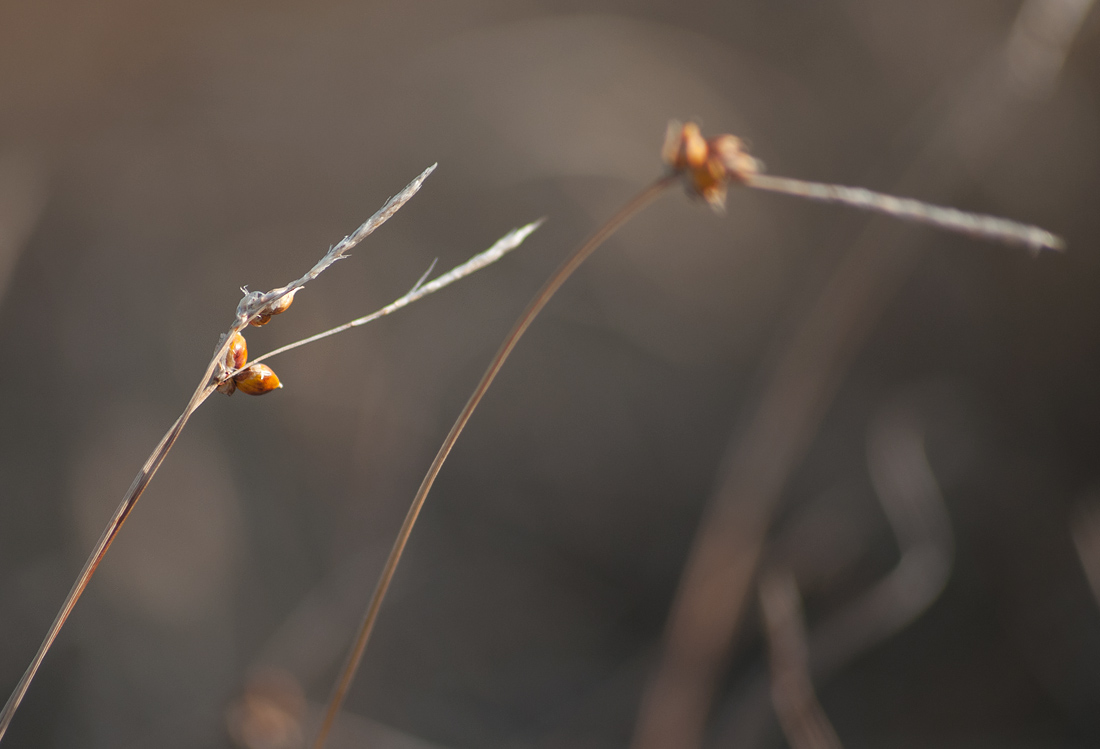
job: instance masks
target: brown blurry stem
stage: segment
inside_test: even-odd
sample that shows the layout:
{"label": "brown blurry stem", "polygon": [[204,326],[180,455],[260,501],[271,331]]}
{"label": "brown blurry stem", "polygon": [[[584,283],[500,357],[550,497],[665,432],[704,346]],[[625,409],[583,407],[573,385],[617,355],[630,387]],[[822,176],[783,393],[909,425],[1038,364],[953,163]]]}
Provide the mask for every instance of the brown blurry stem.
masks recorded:
{"label": "brown blurry stem", "polygon": [[841,749],[841,743],[815,694],[809,670],[809,653],[800,595],[795,578],[788,571],[774,570],[762,576],[759,593],[764,629],[768,642],[772,700],[782,728],[791,749]]}
{"label": "brown blurry stem", "polygon": [[[862,654],[909,626],[936,600],[947,582],[954,558],[954,541],[951,523],[939,484],[926,455],[924,445],[924,419],[914,404],[899,402],[883,409],[873,422],[867,445],[867,461],[872,484],[897,546],[900,558],[892,570],[815,626],[807,635],[809,677],[820,685]],[[757,746],[773,719],[767,708],[768,685],[763,674],[728,699],[732,712],[715,734],[715,746]]]}
{"label": "brown blurry stem", "polygon": [[1091,501],[1080,505],[1071,524],[1071,531],[1078,557],[1096,603],[1100,607],[1100,506],[1095,497],[1090,497]]}
{"label": "brown blurry stem", "polygon": [[0,300],[4,297],[16,265],[44,212],[49,195],[48,182],[45,165],[33,154],[12,151],[0,154]]}
{"label": "brown blurry stem", "polygon": [[[666,626],[661,656],[641,701],[633,743],[634,749],[690,748],[701,746],[715,688],[724,669],[763,548],[771,518],[789,476],[801,460],[852,361],[883,308],[917,259],[914,234],[895,231],[888,221],[873,218],[840,263],[783,351],[755,410],[728,445],[723,466],[685,564]],[[961,88],[930,138],[895,186],[895,192],[949,198],[972,181],[972,176],[1004,150],[1015,124],[1053,89],[1073,39],[1094,0],[1026,0],[1007,41],[993,64],[980,67]]]}
{"label": "brown blurry stem", "polygon": [[[140,470],[89,556],[31,662],[13,691],[0,714],[0,739],[2,739],[13,717],[46,655],[118,533],[167,455],[190,417],[198,407],[216,389],[214,384],[200,384],[185,409],[154,450]],[[228,335],[215,357],[209,364],[202,383],[209,383],[216,365],[225,355],[229,340]]]}
{"label": "brown blurry stem", "polygon": [[322,749],[332,728],[367,646],[381,606],[416,521],[430,490],[444,463],[471,416],[517,343],[538,314],[571,275],[604,241],[669,187],[680,179],[677,174],[660,178],[636,194],[610,219],[573,252],[558,268],[531,301],[508,334],[446,437],[413,499],[381,574],[349,653],[332,692],[325,715],[314,744],[314,749]]}

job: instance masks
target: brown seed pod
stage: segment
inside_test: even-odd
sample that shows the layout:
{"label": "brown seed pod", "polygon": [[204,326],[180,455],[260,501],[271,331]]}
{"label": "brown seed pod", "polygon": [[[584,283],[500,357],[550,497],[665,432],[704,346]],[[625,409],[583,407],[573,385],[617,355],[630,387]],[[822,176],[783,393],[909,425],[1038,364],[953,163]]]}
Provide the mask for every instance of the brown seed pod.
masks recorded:
{"label": "brown seed pod", "polygon": [[662,156],[665,162],[671,166],[674,171],[681,172],[700,168],[706,160],[708,148],[698,126],[694,123],[690,122],[683,124],[672,120],[668,126],[665,143],[662,150]]}
{"label": "brown seed pod", "polygon": [[270,368],[263,364],[253,364],[235,375],[233,380],[237,389],[249,395],[261,395],[283,387],[278,377]]}
{"label": "brown seed pod", "polygon": [[743,142],[735,136],[727,134],[708,139],[704,139],[697,125],[690,122],[683,124],[673,122],[669,125],[662,153],[663,158],[674,172],[682,174],[689,193],[704,199],[717,211],[721,211],[724,207],[728,183],[732,181],[746,183],[761,170],[761,164],[745,150]]}
{"label": "brown seed pod", "polygon": [[272,315],[280,314],[290,307],[293,302],[295,294],[297,293],[298,289],[295,290],[286,294],[271,304],[266,312]]}
{"label": "brown seed pod", "polygon": [[225,362],[226,366],[231,372],[243,368],[247,360],[247,345],[243,336],[238,331],[232,335]]}
{"label": "brown seed pod", "polygon": [[264,308],[257,317],[249,323],[254,326],[262,326],[267,324],[273,315],[280,314],[288,309],[293,302],[294,297],[298,289],[284,295],[274,302]]}

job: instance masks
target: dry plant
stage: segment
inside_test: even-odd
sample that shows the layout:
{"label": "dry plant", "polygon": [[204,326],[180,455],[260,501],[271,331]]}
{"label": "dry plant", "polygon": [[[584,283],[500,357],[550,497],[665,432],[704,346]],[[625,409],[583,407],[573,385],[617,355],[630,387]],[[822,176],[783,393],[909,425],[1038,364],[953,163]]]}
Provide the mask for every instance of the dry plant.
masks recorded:
{"label": "dry plant", "polygon": [[[901,631],[926,611],[939,596],[948,580],[954,557],[954,535],[944,498],[925,451],[925,421],[916,405],[904,401],[886,406],[873,420],[867,440],[867,467],[875,494],[899,552],[897,562],[892,569],[840,608],[798,636],[804,643],[804,675],[796,678],[821,685],[862,654]],[[720,733],[720,745],[755,745],[773,719],[768,710],[769,693],[785,733],[789,733],[782,710],[775,697],[776,684],[760,674],[728,700],[736,706]],[[783,569],[810,566],[797,564],[796,552],[775,558],[774,551],[761,574],[761,598],[765,596],[763,580],[784,576]],[[792,580],[794,585],[808,591],[812,584],[809,573],[801,580]],[[793,547],[781,534],[772,549]]]}
{"label": "dry plant", "polygon": [[[529,304],[506,337],[444,441],[417,492],[387,560],[333,692],[315,742],[317,749],[324,745],[368,643],[385,596],[423,504],[450,451],[518,341],[561,286],[605,240],[673,184],[683,184],[689,194],[722,211],[730,184],[845,205],[981,238],[1026,247],[1034,252],[1063,249],[1063,240],[1045,230],[1004,219],[978,215],[854,187],[824,184],[762,174],[762,166],[733,134],[705,138],[695,123],[670,124],[662,153],[668,171],[638,193],[563,262]],[[489,249],[432,281],[421,278],[407,294],[374,313],[249,360],[241,332],[249,325],[262,325],[288,308],[298,292],[386,221],[417,192],[435,165],[422,173],[361,226],[334,246],[301,278],[267,292],[244,292],[228,330],[223,334],[190,400],[141,468],[89,556],[41,644],[0,715],[0,739],[4,735],[35,674],[103,558],[195,410],[216,390],[230,394],[238,389],[257,395],[282,386],[262,360],[387,315],[497,260],[520,243],[539,226],[537,222],[511,232]],[[689,622],[692,633],[707,630],[701,644],[686,654],[689,667],[713,655],[713,645],[728,637],[729,624],[736,621],[740,601],[733,590],[713,597],[714,583],[729,580],[729,574],[744,576],[745,569],[703,556],[701,567],[723,573],[702,582],[700,590],[680,593],[685,599],[702,592],[710,610]],[[677,682],[661,709],[696,711],[694,717],[700,724],[709,700]],[[659,745],[694,743],[698,733],[688,729],[685,733],[655,733]],[[300,708],[301,698],[292,694],[284,701],[288,724]],[[766,523],[766,511],[748,528],[760,530]],[[282,694],[285,690],[273,679],[266,691]],[[763,461],[758,447],[747,454],[752,459]],[[797,445],[787,448],[791,460],[798,453]],[[777,632],[783,617],[771,619]],[[724,610],[714,617],[713,606]]]}
{"label": "dry plant", "polygon": [[0,154],[0,301],[8,289],[10,277],[28,238],[41,217],[45,207],[47,195],[45,169],[31,155],[13,152]]}
{"label": "dry plant", "polygon": [[1095,601],[1100,607],[1100,505],[1090,496],[1086,501],[1082,502],[1071,525],[1071,533],[1079,559]]}
{"label": "dry plant", "polygon": [[263,325],[289,308],[296,294],[377,229],[418,192],[424,181],[436,167],[433,163],[352,233],[333,246],[301,278],[267,292],[250,292],[245,288],[228,331],[222,334],[214,354],[185,408],[142,466],[89,556],[36,653],[0,714],[0,740],[4,734],[46,655],[114,540],[196,409],[217,390],[230,395],[238,389],[257,396],[283,386],[268,366],[258,363],[276,355],[383,317],[494,262],[522,243],[542,222],[535,222],[509,232],[491,247],[462,264],[428,282],[432,268],[403,296],[373,313],[249,360],[242,332],[248,325]]}
{"label": "dry plant", "polygon": [[809,648],[799,589],[793,575],[786,570],[771,570],[763,576],[758,588],[763,622],[768,644],[772,700],[783,731],[792,749],[841,749],[839,738],[814,693],[809,666]]}
{"label": "dry plant", "polygon": [[[646,187],[566,259],[538,293],[510,331],[440,449],[410,507],[333,692],[314,746],[323,747],[366,647],[383,600],[418,515],[432,485],[455,442],[521,336],[565,281],[608,237],[673,184],[683,183],[689,194],[707,201],[714,210],[722,211],[730,184],[842,204],[1036,250],[1063,248],[1062,240],[1047,231],[1011,221],[972,214],[855,188],[763,175],[758,161],[748,154],[737,137],[725,134],[706,140],[695,123],[671,123],[662,153],[669,172]],[[427,273],[408,293],[378,311],[250,360],[241,332],[249,325],[262,325],[288,308],[298,292],[386,221],[416,193],[433,168],[433,164],[355,231],[336,244],[301,278],[267,292],[244,292],[229,329],[223,335],[186,407],[144,463],[97,542],[36,653],[0,715],[0,734],[2,738],[43,660],[112,543],[195,410],[216,390],[230,394],[239,389],[257,395],[282,386],[276,376],[260,361],[385,316],[488,265],[519,245],[538,226],[537,222],[511,232],[482,254],[426,283]],[[294,712],[297,701],[289,700],[288,712]]]}
{"label": "dry plant", "polygon": [[[1043,229],[1004,219],[978,215],[862,189],[763,175],[761,163],[747,152],[741,140],[729,133],[705,139],[695,122],[682,124],[673,120],[668,127],[662,153],[668,172],[641,190],[566,258],[540,289],[512,327],[443,442],[414,497],[391,550],[334,687],[313,747],[319,749],[325,745],[366,649],[384,599],[409,538],[431,488],[452,448],[498,373],[534,319],[577,268],[610,236],[672,185],[682,182],[689,195],[706,201],[714,211],[723,211],[730,184],[846,205],[1007,244],[1024,246],[1033,251],[1064,249],[1062,239]],[[723,637],[727,616],[710,618],[710,612],[695,611],[692,629],[711,627],[710,642]],[[709,583],[706,587],[706,605],[735,611],[740,602]],[[696,734],[681,735],[665,732],[651,742],[654,747],[695,744]],[[674,690],[661,696],[674,702],[680,695]],[[706,701],[693,700],[700,707]]]}
{"label": "dry plant", "polygon": [[[715,485],[685,563],[667,622],[660,657],[642,700],[634,736],[635,749],[701,745],[712,699],[748,601],[770,524],[789,476],[802,459],[852,361],[885,305],[914,262],[915,249],[912,235],[901,235],[886,222],[871,221],[848,251],[791,337],[784,344],[757,405],[732,432]],[[897,181],[897,191],[916,191],[949,199],[971,180],[972,171],[999,158],[1013,128],[1052,91],[1077,33],[1094,0],[1029,0],[1022,5],[1009,36],[995,58],[983,64],[971,74],[934,127],[923,148]],[[824,200],[873,200],[872,196],[838,190],[784,185],[784,191]]]}

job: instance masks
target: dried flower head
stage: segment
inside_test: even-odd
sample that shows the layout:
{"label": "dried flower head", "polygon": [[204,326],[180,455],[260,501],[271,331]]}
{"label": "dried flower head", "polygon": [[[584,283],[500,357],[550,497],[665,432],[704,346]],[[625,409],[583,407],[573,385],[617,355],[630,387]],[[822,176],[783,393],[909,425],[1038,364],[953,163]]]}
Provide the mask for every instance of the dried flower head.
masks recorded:
{"label": "dried flower head", "polygon": [[704,198],[716,212],[724,210],[728,182],[746,183],[761,170],[760,162],[747,153],[741,140],[734,135],[725,134],[709,139],[703,137],[697,124],[672,121],[669,125],[661,156],[675,173],[682,174],[688,194]]}

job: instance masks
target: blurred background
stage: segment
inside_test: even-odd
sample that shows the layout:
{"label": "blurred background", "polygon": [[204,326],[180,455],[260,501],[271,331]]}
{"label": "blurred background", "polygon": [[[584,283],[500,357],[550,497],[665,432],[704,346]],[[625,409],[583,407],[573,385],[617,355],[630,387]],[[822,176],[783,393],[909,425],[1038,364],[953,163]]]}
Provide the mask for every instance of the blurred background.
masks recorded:
{"label": "blurred background", "polygon": [[[748,538],[716,546],[724,554],[756,547],[725,642],[703,658],[704,745],[777,748],[786,742],[768,700],[768,639],[782,653],[782,626],[762,626],[755,571],[773,572],[802,598],[820,707],[845,747],[1083,747],[1100,745],[1100,169],[1100,15],[1087,0],[864,0],[323,2],[0,1],[0,678],[4,695],[22,673],[84,559],[141,463],[185,404],[240,297],[239,286],[265,290],[295,278],[426,166],[441,164],[417,197],[358,249],[300,294],[291,312],[246,335],[253,355],[369,312],[405,292],[436,258],[449,269],[515,227],[546,215],[546,225],[505,261],[388,319],[272,360],[286,388],[263,399],[214,397],[195,415],[62,632],[7,735],[5,747],[297,747],[313,726],[406,508],[437,447],[512,321],[556,263],[661,169],[659,151],[667,120],[697,118],[706,133],[737,133],[773,173],[891,191],[1038,224],[1067,237],[1069,252],[1042,256],[784,197],[733,189],[723,217],[674,189],[615,237],[563,289],[521,343],[447,463],[415,531],[331,747],[620,747],[630,743],[639,713],[672,703],[643,697],[662,668],[664,628],[699,525],[719,516]],[[768,478],[722,505],[719,488],[749,466]]]}

